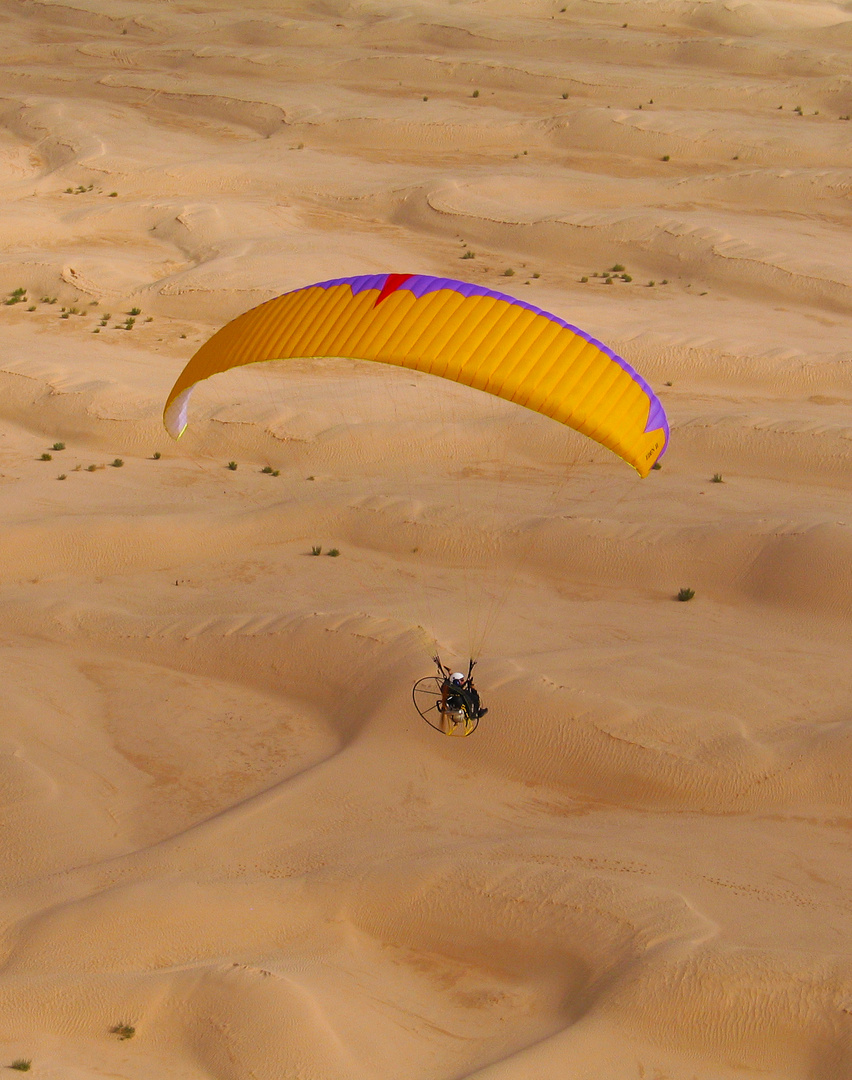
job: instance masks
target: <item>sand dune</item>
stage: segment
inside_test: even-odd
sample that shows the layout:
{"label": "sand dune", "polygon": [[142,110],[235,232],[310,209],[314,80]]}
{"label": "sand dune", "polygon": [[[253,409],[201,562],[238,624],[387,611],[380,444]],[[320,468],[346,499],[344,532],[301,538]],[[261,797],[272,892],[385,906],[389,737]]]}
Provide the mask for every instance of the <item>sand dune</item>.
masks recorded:
{"label": "sand dune", "polygon": [[[474,1080],[839,1080],[852,1074],[850,923],[852,514],[849,203],[852,186],[852,16],[847,5],[815,2],[417,3],[198,4],[52,0],[1,9],[0,186],[0,330],[0,666],[0,858],[3,874],[0,1065],[24,1059],[45,1080],[159,1077],[192,1080]],[[160,424],[164,398],[187,358],[228,317],[311,280],[387,270],[443,274],[501,289],[577,323],[618,350],[652,382],[673,421],[670,452],[645,482],[600,448],[533,414],[454,385],[344,359],[272,365],[200,387],[186,437],[172,445]],[[471,739],[447,739],[420,722],[410,696],[435,647],[460,666],[474,647],[487,715]],[[632,279],[605,287],[602,273],[618,262]]]}

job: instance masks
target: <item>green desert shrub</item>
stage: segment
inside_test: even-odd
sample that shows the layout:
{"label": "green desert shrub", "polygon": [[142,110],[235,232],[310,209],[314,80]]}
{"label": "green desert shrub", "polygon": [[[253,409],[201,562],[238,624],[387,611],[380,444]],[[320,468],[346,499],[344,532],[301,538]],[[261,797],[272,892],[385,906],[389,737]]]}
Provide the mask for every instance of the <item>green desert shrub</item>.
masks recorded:
{"label": "green desert shrub", "polygon": [[678,601],[684,602],[689,601],[694,598],[695,594],[694,590],[687,587],[685,587],[680,589],[676,597]]}

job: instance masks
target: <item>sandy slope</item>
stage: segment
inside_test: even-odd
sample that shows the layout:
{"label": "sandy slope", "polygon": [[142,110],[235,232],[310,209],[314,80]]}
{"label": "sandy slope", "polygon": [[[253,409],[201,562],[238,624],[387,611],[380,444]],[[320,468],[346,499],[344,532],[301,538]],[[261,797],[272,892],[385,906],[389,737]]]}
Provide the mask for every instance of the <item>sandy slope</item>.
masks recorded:
{"label": "sandy slope", "polygon": [[[166,3],[162,0],[8,0],[0,6],[0,293],[26,288],[26,301],[0,307],[0,767],[3,957],[0,979],[0,1065],[31,1058],[36,1077],[210,1080],[835,1080],[852,1075],[852,648],[852,266],[849,256],[852,114],[852,7],[824,2],[464,2]],[[192,349],[226,318],[282,290],[325,277],[387,270],[448,274],[506,290],[569,317],[623,352],[661,392],[674,427],[670,452],[648,480],[535,416],[429,380],[335,360],[245,377],[199,393],[193,428],[177,447],[161,431],[161,402]],[[491,711],[470,740],[445,739],[422,724],[409,703],[434,641],[457,663],[488,621],[478,680]],[[633,278],[606,288],[598,274],[618,261]],[[309,557],[313,544],[341,548],[339,559]],[[131,332],[115,329],[133,306],[142,309]],[[126,1042],[109,1033],[120,1022],[137,1028]],[[697,590],[691,604],[672,602],[680,586]]]}

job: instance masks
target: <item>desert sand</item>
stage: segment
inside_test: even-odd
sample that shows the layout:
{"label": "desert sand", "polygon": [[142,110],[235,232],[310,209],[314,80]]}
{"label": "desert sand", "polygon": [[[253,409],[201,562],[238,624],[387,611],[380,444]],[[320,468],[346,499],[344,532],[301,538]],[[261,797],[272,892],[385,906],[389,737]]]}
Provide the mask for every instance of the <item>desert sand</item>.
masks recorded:
{"label": "desert sand", "polygon": [[[852,260],[852,7],[813,0],[513,0],[266,0],[6,0],[0,8],[0,294],[0,371],[2,938],[0,1065],[31,1061],[31,1075],[48,1080],[836,1080],[852,1076]],[[337,358],[235,374],[198,391],[186,436],[171,443],[159,417],[167,392],[194,349],[228,318],[283,291],[330,277],[383,271],[429,273],[481,282],[558,313],[616,348],[659,392],[673,425],[669,453],[645,481],[609,453],[533,414],[436,380]],[[446,738],[421,722],[410,698],[435,646],[455,667],[476,647],[486,716],[470,739]],[[619,263],[631,281],[597,276]]]}

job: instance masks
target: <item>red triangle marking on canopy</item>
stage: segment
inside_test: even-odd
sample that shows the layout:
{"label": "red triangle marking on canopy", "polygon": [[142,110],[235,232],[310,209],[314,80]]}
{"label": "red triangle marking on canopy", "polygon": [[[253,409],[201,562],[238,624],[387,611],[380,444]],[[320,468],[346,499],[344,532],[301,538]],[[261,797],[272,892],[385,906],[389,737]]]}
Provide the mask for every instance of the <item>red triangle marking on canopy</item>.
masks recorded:
{"label": "red triangle marking on canopy", "polygon": [[378,306],[385,298],[399,288],[414,275],[410,274],[388,274],[384,284],[374,306]]}

